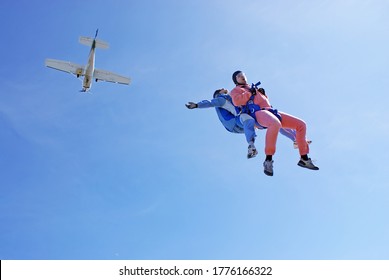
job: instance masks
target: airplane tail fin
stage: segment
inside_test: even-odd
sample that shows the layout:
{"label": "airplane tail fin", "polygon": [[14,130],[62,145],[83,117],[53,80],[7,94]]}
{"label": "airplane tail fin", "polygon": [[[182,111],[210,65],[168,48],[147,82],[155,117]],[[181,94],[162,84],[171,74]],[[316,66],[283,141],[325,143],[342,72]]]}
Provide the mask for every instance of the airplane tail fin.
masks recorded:
{"label": "airplane tail fin", "polygon": [[95,40],[96,44],[96,48],[108,49],[109,48],[109,44],[103,41],[95,39],[89,37],[85,37],[81,36],[79,39],[79,42],[84,45],[91,46],[92,46],[93,41]]}

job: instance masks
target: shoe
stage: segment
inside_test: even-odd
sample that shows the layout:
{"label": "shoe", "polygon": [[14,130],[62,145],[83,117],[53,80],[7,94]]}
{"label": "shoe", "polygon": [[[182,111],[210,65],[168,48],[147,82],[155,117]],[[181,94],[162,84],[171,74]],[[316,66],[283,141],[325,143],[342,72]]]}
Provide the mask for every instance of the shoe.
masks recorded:
{"label": "shoe", "polygon": [[254,144],[250,144],[248,147],[248,151],[247,158],[249,159],[255,157],[258,153],[256,147],[255,148]]}
{"label": "shoe", "polygon": [[274,162],[273,160],[269,161],[270,160],[265,160],[263,164],[264,168],[264,173],[269,176],[273,176],[273,162]]}
{"label": "shoe", "polygon": [[313,164],[311,159],[310,158],[307,160],[300,159],[299,163],[298,161],[298,166],[306,168],[313,170],[319,170],[319,168]]}
{"label": "shoe", "polygon": [[[294,149],[298,149],[298,145],[296,141],[294,141],[293,145]],[[311,140],[307,140],[307,144],[309,145],[313,142]]]}

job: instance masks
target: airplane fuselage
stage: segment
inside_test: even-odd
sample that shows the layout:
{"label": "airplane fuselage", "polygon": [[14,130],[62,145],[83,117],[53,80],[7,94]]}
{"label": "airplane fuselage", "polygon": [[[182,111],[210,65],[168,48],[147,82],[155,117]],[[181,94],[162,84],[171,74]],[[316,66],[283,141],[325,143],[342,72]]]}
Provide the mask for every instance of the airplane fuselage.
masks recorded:
{"label": "airplane fuselage", "polygon": [[84,76],[83,83],[83,87],[82,91],[84,92],[88,91],[91,87],[91,86],[93,79],[93,75],[95,67],[95,55],[96,41],[94,40],[92,44],[88,59],[88,62],[86,66]]}

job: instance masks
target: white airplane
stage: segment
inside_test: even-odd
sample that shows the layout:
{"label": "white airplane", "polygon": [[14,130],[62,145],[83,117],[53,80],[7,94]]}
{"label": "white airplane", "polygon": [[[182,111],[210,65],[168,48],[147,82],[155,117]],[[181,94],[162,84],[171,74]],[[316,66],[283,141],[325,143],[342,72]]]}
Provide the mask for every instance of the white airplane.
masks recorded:
{"label": "white airplane", "polygon": [[87,92],[91,87],[93,79],[97,82],[98,81],[103,81],[116,83],[128,85],[131,81],[131,79],[105,70],[101,70],[95,69],[95,49],[98,48],[107,49],[109,46],[109,44],[105,42],[96,39],[98,32],[97,28],[96,33],[94,38],[80,36],[79,41],[80,43],[91,47],[87,64],[85,66],[77,64],[70,62],[52,59],[46,59],[44,64],[48,67],[65,72],[76,75],[78,79],[80,76],[84,76],[82,88],[81,92]]}

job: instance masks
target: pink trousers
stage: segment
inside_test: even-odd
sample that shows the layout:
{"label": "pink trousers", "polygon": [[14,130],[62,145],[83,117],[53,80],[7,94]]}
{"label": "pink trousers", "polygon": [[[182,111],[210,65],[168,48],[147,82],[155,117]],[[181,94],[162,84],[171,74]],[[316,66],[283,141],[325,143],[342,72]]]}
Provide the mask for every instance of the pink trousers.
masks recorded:
{"label": "pink trousers", "polygon": [[309,147],[306,140],[306,123],[302,120],[298,118],[288,114],[281,112],[279,112],[282,118],[282,122],[280,122],[278,118],[270,112],[266,110],[260,110],[255,113],[256,118],[258,123],[263,126],[267,127],[266,133],[265,144],[265,155],[274,155],[276,151],[276,143],[280,128],[290,128],[296,130],[296,141],[298,145],[300,155],[305,155],[309,153]]}

